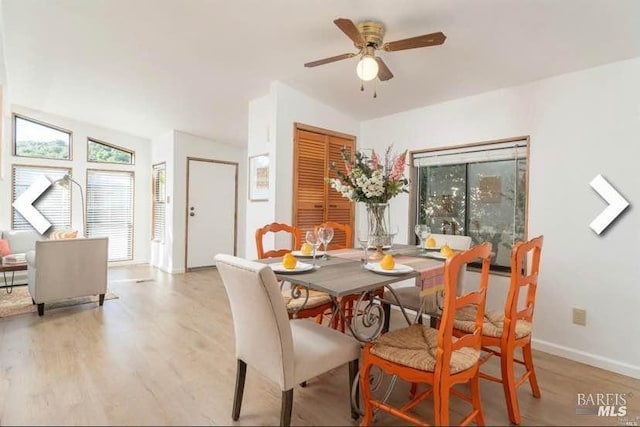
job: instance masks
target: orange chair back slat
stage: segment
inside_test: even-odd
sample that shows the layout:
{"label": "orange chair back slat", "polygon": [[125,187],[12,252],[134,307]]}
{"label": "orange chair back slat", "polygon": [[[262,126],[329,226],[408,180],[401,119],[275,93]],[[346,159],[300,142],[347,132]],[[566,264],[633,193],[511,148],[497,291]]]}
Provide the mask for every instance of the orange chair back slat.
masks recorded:
{"label": "orange chair back slat", "polygon": [[[543,237],[539,236],[526,242],[519,242],[514,247],[511,258],[511,274],[510,287],[505,306],[505,320],[503,332],[503,336],[510,336],[515,337],[515,333],[516,321],[520,319],[532,322],[534,312],[535,300],[537,288]],[[522,310],[518,310],[521,288],[528,286],[525,306]],[[529,253],[532,253],[531,262],[528,275],[524,267]]]}
{"label": "orange chair back slat", "polygon": [[329,250],[336,249],[345,249],[353,247],[353,232],[352,228],[349,224],[345,224],[334,222],[325,222],[314,228],[316,231],[321,227],[330,227],[334,229],[334,237],[329,245]]}
{"label": "orange chair back slat", "polygon": [[263,237],[270,232],[272,233],[283,232],[291,234],[292,240],[293,248],[299,248],[300,244],[300,233],[298,228],[287,224],[277,223],[270,223],[256,230],[255,235],[256,246],[258,259],[279,257],[291,251],[291,248],[284,248],[265,251],[263,244]]}
{"label": "orange chair back slat", "polygon": [[[449,369],[452,352],[463,347],[471,347],[479,351],[481,344],[481,334],[483,322],[489,271],[491,259],[491,243],[483,243],[468,250],[457,254],[447,260],[445,265],[444,282],[444,295],[443,310],[438,335],[438,348],[436,352],[436,376],[441,375],[440,369]],[[475,321],[474,333],[462,335],[454,344],[453,337],[453,327],[457,309],[470,304],[477,305],[477,313]],[[457,286],[461,270],[466,267],[469,263],[477,261],[479,258],[482,263],[482,268],[480,273],[478,290],[470,292],[457,298]]]}

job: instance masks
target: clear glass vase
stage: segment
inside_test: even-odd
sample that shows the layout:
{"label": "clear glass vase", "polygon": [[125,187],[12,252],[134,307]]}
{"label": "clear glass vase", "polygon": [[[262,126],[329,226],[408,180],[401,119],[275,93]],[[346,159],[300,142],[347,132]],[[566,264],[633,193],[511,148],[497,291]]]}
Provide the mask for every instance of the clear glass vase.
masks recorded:
{"label": "clear glass vase", "polygon": [[379,249],[391,246],[389,203],[369,203],[366,205],[367,211],[369,246]]}

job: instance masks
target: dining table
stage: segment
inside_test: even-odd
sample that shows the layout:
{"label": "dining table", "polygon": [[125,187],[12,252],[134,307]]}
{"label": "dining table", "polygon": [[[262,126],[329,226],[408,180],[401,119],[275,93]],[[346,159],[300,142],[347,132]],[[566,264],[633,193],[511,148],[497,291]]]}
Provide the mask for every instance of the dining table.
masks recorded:
{"label": "dining table", "polygon": [[[393,285],[402,282],[411,281],[410,286],[416,286],[424,297],[432,295],[443,288],[444,279],[444,257],[439,256],[439,252],[422,250],[413,245],[395,245],[385,251],[393,255],[396,267],[393,271],[387,271],[380,269],[378,264],[370,259],[374,252],[370,251],[366,253],[367,262],[364,262],[366,252],[361,248],[331,250],[327,252],[327,259],[297,256],[306,268],[300,268],[289,271],[282,267],[282,258],[263,259],[259,261],[273,266],[275,275],[283,283],[288,282],[296,292],[292,292],[292,298],[308,298],[309,290],[320,291],[329,295],[334,307],[333,316],[342,316],[345,326],[354,337],[364,343],[375,340],[382,331],[384,323],[384,313],[381,303],[385,302],[382,298],[381,288],[385,288],[391,296],[391,303],[397,305],[408,324],[413,323],[406,310],[396,296]],[[340,299],[350,295],[359,295],[353,310],[354,316],[347,316],[340,304]]]}

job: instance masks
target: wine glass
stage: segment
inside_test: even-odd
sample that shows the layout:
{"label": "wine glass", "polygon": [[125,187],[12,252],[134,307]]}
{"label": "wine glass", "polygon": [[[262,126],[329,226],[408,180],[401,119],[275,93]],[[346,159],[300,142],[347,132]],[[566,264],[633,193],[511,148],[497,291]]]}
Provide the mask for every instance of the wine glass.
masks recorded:
{"label": "wine glass", "polygon": [[305,239],[308,244],[312,246],[313,254],[313,267],[315,270],[316,266],[316,252],[317,248],[320,244],[320,240],[318,236],[318,233],[314,230],[310,230],[306,232]]}
{"label": "wine glass", "polygon": [[359,229],[356,237],[360,245],[363,250],[363,259],[362,257],[363,266],[367,264],[368,260],[368,253],[369,239],[368,228],[364,227]]}
{"label": "wine glass", "polygon": [[322,244],[323,244],[324,252],[322,259],[325,260],[328,258],[327,253],[328,244],[330,243],[334,236],[334,232],[333,228],[329,227],[321,227],[318,231],[318,236]]}
{"label": "wine glass", "polygon": [[431,232],[429,227],[425,224],[416,224],[415,228],[414,229],[416,236],[419,238],[420,242],[419,246],[420,251],[424,251],[425,250],[424,245],[425,241],[428,237]]}

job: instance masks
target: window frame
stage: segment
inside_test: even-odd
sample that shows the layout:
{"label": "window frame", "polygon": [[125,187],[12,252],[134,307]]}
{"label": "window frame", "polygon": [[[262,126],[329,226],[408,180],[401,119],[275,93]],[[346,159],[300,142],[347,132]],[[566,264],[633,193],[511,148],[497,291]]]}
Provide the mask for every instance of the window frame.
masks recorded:
{"label": "window frame", "polygon": [[[164,244],[165,240],[166,230],[166,175],[167,174],[166,161],[164,161],[152,165],[152,184],[151,182],[152,190],[152,195],[151,193],[152,201],[152,209],[151,214],[152,218],[151,225],[151,240],[159,243]],[[164,217],[163,232],[161,237],[157,238],[155,235],[155,222],[156,196],[155,191],[156,171],[163,170],[165,179],[164,185],[165,189],[165,200],[163,204],[164,208]]]}
{"label": "window frame", "polygon": [[[89,221],[88,217],[89,197],[89,178],[90,172],[96,172],[127,173],[131,175],[133,180],[132,189],[132,226],[131,255],[128,259],[108,260],[109,263],[124,262],[134,261],[135,257],[135,227],[136,229],[135,212],[136,200],[135,195],[136,189],[135,170],[119,169],[111,168],[107,169],[87,168],[85,175],[85,218],[86,226],[85,235],[89,238],[88,227]],[[107,164],[113,164],[112,162]]]}
{"label": "window frame", "polygon": [[[523,237],[525,241],[528,239],[529,201],[530,147],[531,143],[529,135],[528,135],[493,140],[468,143],[414,150],[409,151],[408,156],[410,182],[415,184],[410,186],[409,198],[408,235],[410,239],[415,233],[413,232],[418,216],[418,201],[419,195],[417,182],[419,178],[418,167],[414,165],[415,158],[426,153],[440,152],[449,150],[466,149],[483,146],[488,147],[498,144],[524,142],[526,146],[525,182],[524,189],[526,195],[524,206],[524,228]],[[510,276],[510,271],[511,267],[506,268],[492,264],[490,270],[490,274],[505,276]],[[474,271],[480,271],[480,268],[470,264],[467,270]]]}
{"label": "window frame", "polygon": [[[12,115],[12,156],[15,157],[35,159],[41,159],[57,161],[73,161],[73,131],[36,119],[26,116],[22,114],[13,112]],[[26,156],[17,154],[17,137],[16,133],[17,125],[17,118],[42,126],[66,133],[69,135],[69,158],[57,158],[37,156]]]}
{"label": "window frame", "polygon": [[[11,182],[9,190],[11,193],[11,204],[10,208],[11,212],[10,216],[11,230],[15,229],[15,220],[13,203],[15,202],[15,173],[14,171],[16,167],[36,168],[47,169],[58,169],[66,171],[73,177],[73,168],[64,166],[56,166],[36,164],[31,164],[13,163],[10,165],[11,169]],[[70,188],[69,193],[69,212],[70,210],[69,219],[69,228],[73,228],[73,192]],[[53,229],[53,224],[47,232]]]}
{"label": "window frame", "polygon": [[[86,152],[86,159],[87,163],[102,164],[114,165],[129,166],[135,166],[135,151],[130,149],[125,148],[96,138],[91,137],[87,137]],[[118,150],[123,151],[131,155],[131,163],[105,162],[106,161],[89,160],[89,142],[93,142],[102,145]]]}

